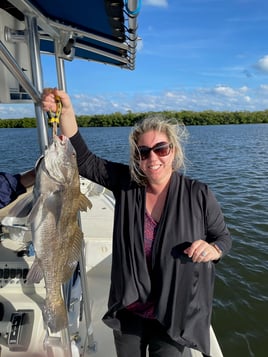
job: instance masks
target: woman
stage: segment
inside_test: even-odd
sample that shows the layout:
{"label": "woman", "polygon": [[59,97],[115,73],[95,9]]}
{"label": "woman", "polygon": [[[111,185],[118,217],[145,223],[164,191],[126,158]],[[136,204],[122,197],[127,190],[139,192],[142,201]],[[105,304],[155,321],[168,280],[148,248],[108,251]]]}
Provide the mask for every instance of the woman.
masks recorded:
{"label": "woman", "polygon": [[60,124],[62,134],[69,137],[77,153],[77,160],[80,174],[112,191],[115,199],[112,271],[108,310],[104,317],[104,322],[113,329],[116,350],[118,357],[145,357],[147,347],[150,357],[169,357],[182,356],[185,346],[197,349],[208,356],[210,349],[209,336],[214,278],[214,263],[230,250],[231,239],[220,208],[213,194],[205,184],[186,178],[177,171],[183,166],[183,153],[175,126],[159,118],[148,118],[136,125],[130,135],[130,166],[102,159],[91,152],[83,140],[79,132],[70,100],[66,92],[55,90],[44,90],[42,103],[45,111],[56,111],[55,96],[60,96],[62,103],[62,114]]}

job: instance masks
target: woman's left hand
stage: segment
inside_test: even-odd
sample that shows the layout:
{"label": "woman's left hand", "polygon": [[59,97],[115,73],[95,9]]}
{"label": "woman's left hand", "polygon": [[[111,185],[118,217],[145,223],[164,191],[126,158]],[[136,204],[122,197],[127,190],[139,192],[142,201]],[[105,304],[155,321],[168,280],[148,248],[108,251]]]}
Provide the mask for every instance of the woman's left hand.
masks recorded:
{"label": "woman's left hand", "polygon": [[188,257],[192,259],[193,262],[206,262],[220,259],[221,255],[214,246],[203,240],[197,240],[192,243],[191,246],[184,250],[184,253],[188,255]]}

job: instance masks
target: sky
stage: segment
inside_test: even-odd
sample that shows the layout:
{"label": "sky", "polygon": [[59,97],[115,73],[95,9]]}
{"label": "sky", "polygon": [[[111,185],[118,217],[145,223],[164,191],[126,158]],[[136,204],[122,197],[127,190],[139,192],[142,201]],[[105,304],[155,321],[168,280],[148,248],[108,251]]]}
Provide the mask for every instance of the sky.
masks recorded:
{"label": "sky", "polygon": [[[201,111],[205,110],[226,111],[255,111],[268,109],[268,0],[142,0],[138,21],[138,34],[139,38],[135,70],[131,71],[108,65],[76,59],[66,63],[67,90],[71,98],[77,115],[106,114],[117,112],[179,111],[184,110]],[[0,104],[0,118],[34,117],[34,106],[30,104],[24,105],[17,105]],[[41,56],[44,67],[44,87],[57,87],[56,75],[54,68],[54,60],[52,56]]]}

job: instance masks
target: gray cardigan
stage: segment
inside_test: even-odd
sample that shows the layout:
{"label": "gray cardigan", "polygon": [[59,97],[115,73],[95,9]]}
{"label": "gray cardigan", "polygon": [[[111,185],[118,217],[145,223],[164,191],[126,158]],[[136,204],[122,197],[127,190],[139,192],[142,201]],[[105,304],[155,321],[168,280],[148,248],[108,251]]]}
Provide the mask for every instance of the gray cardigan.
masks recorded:
{"label": "gray cardigan", "polygon": [[112,264],[110,293],[107,312],[104,317],[104,322],[114,329],[120,329],[120,324],[116,316],[116,312],[137,300],[145,302],[152,294],[156,303],[156,317],[166,328],[168,334],[176,341],[181,344],[198,350],[207,355],[210,349],[209,332],[211,318],[215,267],[214,263],[194,263],[183,252],[193,241],[201,239],[211,242],[216,242],[225,255],[231,247],[231,238],[225,223],[221,209],[213,194],[205,184],[188,178],[174,171],[172,175],[164,209],[160,220],[152,251],[152,275],[150,279],[147,267],[143,241],[145,206],[145,188],[138,185],[130,179],[129,166],[102,159],[91,153],[78,132],[70,139],[76,151],[79,170],[81,175],[109,189],[113,192],[115,199]]}

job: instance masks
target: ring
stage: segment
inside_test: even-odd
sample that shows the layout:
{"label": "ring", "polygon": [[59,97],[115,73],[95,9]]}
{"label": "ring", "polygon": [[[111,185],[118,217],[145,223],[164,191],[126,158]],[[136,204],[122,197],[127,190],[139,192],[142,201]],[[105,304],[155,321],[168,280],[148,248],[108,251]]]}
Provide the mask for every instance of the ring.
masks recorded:
{"label": "ring", "polygon": [[201,254],[204,258],[207,254],[204,250]]}

